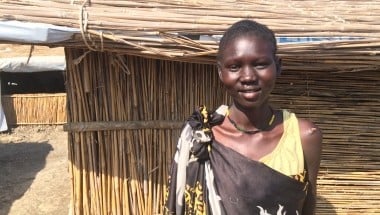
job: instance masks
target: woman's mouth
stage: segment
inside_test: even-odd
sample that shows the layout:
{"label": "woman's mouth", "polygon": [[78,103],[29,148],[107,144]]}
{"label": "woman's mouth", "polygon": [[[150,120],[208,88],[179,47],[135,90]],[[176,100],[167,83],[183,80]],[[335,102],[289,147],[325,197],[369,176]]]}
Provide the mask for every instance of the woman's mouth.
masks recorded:
{"label": "woman's mouth", "polygon": [[259,95],[261,91],[260,89],[252,89],[248,90],[245,90],[239,91],[239,94],[244,98],[248,100],[256,99]]}

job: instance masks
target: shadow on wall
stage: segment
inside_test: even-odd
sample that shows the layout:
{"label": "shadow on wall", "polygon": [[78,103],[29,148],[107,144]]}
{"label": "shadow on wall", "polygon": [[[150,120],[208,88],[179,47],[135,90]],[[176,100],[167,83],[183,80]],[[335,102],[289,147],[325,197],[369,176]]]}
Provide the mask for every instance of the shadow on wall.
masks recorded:
{"label": "shadow on wall", "polygon": [[20,198],[28,189],[39,171],[44,168],[46,162],[46,158],[49,152],[53,150],[52,146],[46,142],[36,143],[30,143],[20,142],[22,143],[0,144],[0,214],[8,214],[13,202]]}
{"label": "shadow on wall", "polygon": [[335,215],[337,214],[335,209],[334,205],[325,198],[322,196],[317,196],[316,214],[321,215]]}

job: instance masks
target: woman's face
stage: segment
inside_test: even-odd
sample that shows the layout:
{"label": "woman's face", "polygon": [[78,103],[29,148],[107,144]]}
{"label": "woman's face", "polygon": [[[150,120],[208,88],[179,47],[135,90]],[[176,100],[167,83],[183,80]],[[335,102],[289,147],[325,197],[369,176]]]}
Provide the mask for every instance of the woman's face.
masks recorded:
{"label": "woman's face", "polygon": [[232,96],[235,105],[238,105],[244,108],[256,108],[267,102],[269,96],[274,87],[277,74],[278,60],[274,55],[271,43],[255,36],[244,36],[236,38],[228,44],[222,52],[222,57],[218,63],[219,71],[219,77],[227,89],[228,93]]}

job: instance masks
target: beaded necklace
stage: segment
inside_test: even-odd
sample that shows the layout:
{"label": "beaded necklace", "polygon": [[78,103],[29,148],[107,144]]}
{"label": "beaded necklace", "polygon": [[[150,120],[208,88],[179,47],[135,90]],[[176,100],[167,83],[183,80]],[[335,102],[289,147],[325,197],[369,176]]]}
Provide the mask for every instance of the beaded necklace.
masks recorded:
{"label": "beaded necklace", "polygon": [[[227,115],[226,115],[229,121],[238,131],[248,134],[255,134],[263,131],[263,129],[248,130],[238,125],[235,121],[231,119],[229,110],[228,109]],[[274,121],[275,117],[275,113],[274,115],[272,108],[271,110],[272,114],[271,118],[268,123],[268,127],[272,125]]]}

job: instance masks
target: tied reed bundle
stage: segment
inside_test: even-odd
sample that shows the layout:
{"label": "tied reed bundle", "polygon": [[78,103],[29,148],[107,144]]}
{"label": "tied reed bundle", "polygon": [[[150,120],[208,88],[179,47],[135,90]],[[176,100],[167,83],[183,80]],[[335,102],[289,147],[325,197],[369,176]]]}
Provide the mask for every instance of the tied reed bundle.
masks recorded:
{"label": "tied reed bundle", "polygon": [[66,93],[45,94],[41,93],[42,94],[23,94],[1,95],[2,102],[1,103],[4,109],[4,112],[7,118],[8,125],[58,125],[66,123]]}
{"label": "tied reed bundle", "polygon": [[[355,38],[366,39],[361,42],[373,47],[375,39],[379,45],[380,33],[380,27],[378,23],[380,11],[380,1],[356,1],[352,0],[338,1],[325,0],[317,1],[290,1],[282,0],[269,2],[257,1],[244,1],[237,4],[233,1],[167,1],[104,1],[98,0],[82,1],[43,0],[30,1],[8,0],[0,4],[0,18],[4,20],[16,20],[30,22],[40,22],[63,26],[73,27],[81,31],[71,40],[54,44],[58,46],[86,48],[90,50],[107,51],[159,58],[184,61],[209,63],[213,61],[217,46],[217,39],[213,38],[206,40],[191,40],[192,36],[207,35],[221,35],[229,25],[241,19],[251,18],[268,25],[276,32],[277,36],[297,37],[301,36],[344,37],[348,40]],[[325,46],[330,47],[329,43]]]}
{"label": "tied reed bundle", "polygon": [[[252,18],[271,26],[279,36],[348,36],[347,40],[279,45],[279,54],[283,60],[284,68],[271,101],[278,107],[295,111],[299,117],[309,118],[323,128],[324,142],[321,169],[318,180],[318,195],[317,214],[380,214],[378,206],[380,190],[379,127],[379,53],[380,43],[378,22],[380,6],[379,1],[276,1],[272,3],[260,1],[244,1],[237,5],[228,1],[73,1],[17,1],[9,0],[0,4],[0,16],[4,19],[49,23],[77,28],[82,31],[71,39],[54,45],[66,47],[67,71],[67,93],[70,171],[72,176],[72,204],[71,209],[73,214],[162,214],[167,175],[181,124],[197,105],[204,104],[212,109],[229,101],[221,88],[214,65],[217,41],[192,40],[185,36],[220,34],[232,23],[242,18]],[[361,40],[350,40],[353,36]]]}
{"label": "tied reed bundle", "polygon": [[[66,128],[69,132],[70,171],[73,177],[72,183],[72,205],[71,209],[74,214],[105,214],[111,211],[116,214],[159,214],[163,212],[164,194],[166,190],[167,175],[174,152],[175,138],[179,136],[179,131],[185,118],[185,112],[190,113],[199,102],[199,97],[203,92],[220,88],[219,80],[215,78],[215,68],[211,65],[201,65],[176,62],[160,61],[130,56],[118,56],[111,53],[101,53],[93,52],[86,54],[80,63],[74,64],[75,60],[83,54],[86,50],[66,49],[66,56],[68,60],[67,80],[68,98],[68,124]],[[209,98],[208,105],[221,99],[225,95],[218,93]],[[203,77],[208,85],[199,84],[195,91],[192,86],[199,77]],[[178,69],[188,74],[193,73],[193,75],[184,77],[182,73],[177,73]],[[177,100],[180,95],[186,100]],[[154,121],[158,123],[143,123]],[[177,123],[164,123],[168,121]]]}
{"label": "tied reed bundle", "polygon": [[[105,214],[111,212],[117,214],[162,214],[167,177],[179,132],[183,122],[199,104],[204,104],[211,109],[221,104],[228,104],[229,100],[218,80],[216,68],[212,65],[161,60],[104,52],[88,52],[79,63],[75,60],[84,54],[87,50],[73,49],[66,49],[68,88],[68,118],[70,169],[73,179],[72,209],[74,214]],[[377,203],[380,199],[380,161],[378,157],[380,149],[377,143],[380,138],[380,114],[378,84],[380,80],[377,70],[371,70],[370,61],[365,61],[363,57],[350,56],[350,50],[357,50],[347,46],[341,54],[335,49],[330,56],[305,54],[295,51],[283,59],[284,69],[279,79],[271,100],[274,106],[295,111],[298,117],[309,118],[320,126],[324,134],[324,142],[320,174],[318,180],[318,193],[317,214],[327,215],[334,214],[380,214]],[[314,49],[310,46],[301,50]],[[355,69],[362,69],[359,74]],[[361,66],[355,63],[362,62]]]}

